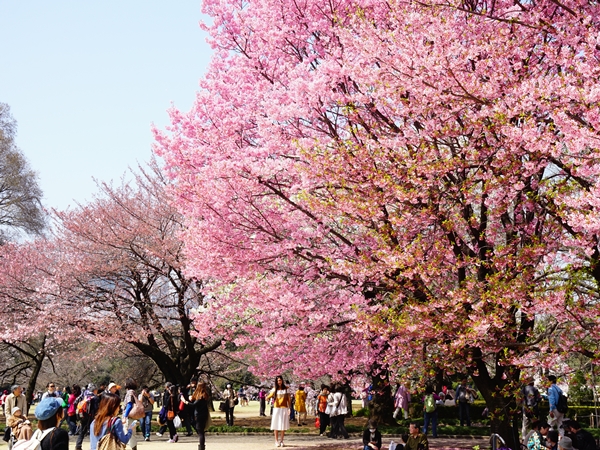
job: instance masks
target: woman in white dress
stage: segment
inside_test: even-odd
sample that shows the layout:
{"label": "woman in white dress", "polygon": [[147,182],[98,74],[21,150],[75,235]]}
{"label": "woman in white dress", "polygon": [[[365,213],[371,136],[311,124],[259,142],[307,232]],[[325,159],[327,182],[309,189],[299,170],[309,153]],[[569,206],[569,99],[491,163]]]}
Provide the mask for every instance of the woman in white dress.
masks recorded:
{"label": "woman in white dress", "polygon": [[274,430],[275,443],[275,447],[284,447],[284,438],[285,430],[289,429],[290,405],[290,396],[281,376],[277,376],[275,379],[275,385],[266,397],[267,400],[274,398],[274,404],[271,425],[271,430]]}

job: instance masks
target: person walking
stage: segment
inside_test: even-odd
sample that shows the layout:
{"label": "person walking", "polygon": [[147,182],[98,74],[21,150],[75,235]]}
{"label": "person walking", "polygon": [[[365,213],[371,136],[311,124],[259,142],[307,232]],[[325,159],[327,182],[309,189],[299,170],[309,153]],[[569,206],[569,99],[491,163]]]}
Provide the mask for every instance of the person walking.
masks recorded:
{"label": "person walking", "polygon": [[97,450],[99,442],[107,435],[111,434],[119,443],[128,444],[133,434],[133,430],[137,425],[137,421],[132,421],[129,425],[126,432],[124,430],[124,422],[118,417],[121,402],[120,397],[115,394],[106,393],[101,396],[99,403],[98,411],[90,427],[90,450]]}
{"label": "person walking", "polygon": [[78,406],[86,406],[81,411],[79,419],[80,419],[80,431],[76,441],[75,450],[82,450],[82,445],[86,434],[90,432],[90,425],[94,418],[98,409],[100,399],[97,394],[98,390],[97,385],[90,383],[85,391],[80,397],[78,404]]}
{"label": "person walking", "polygon": [[209,395],[206,383],[199,382],[196,387],[190,398],[190,401],[184,400],[184,404],[192,406],[192,416],[195,420],[195,427],[199,436],[199,445],[198,450],[205,450],[205,433],[210,425],[210,416],[208,408]]}
{"label": "person walking", "polygon": [[396,392],[394,396],[394,402],[395,410],[393,416],[394,419],[397,419],[400,411],[404,411],[403,412],[404,419],[408,419],[408,410],[410,402],[411,397],[409,392],[404,385],[397,383],[397,387]]}
{"label": "person walking", "polygon": [[324,437],[326,429],[330,422],[330,418],[327,409],[328,408],[329,386],[323,384],[321,386],[321,390],[317,398],[317,405],[319,421],[319,435]]}
{"label": "person walking", "polygon": [[156,435],[161,438],[167,429],[166,419],[167,413],[166,414],[167,405],[169,401],[170,393],[170,388],[173,384],[169,382],[166,382],[164,388],[165,386],[161,399],[161,409],[159,413],[158,421],[161,425]]}
{"label": "person walking", "polygon": [[77,426],[77,418],[75,401],[81,394],[81,387],[75,383],[72,387],[72,389],[67,401],[67,422],[69,430],[69,435],[72,436],[76,434]]}
{"label": "person walking", "polygon": [[424,415],[424,419],[423,434],[427,435],[429,425],[431,422],[432,430],[432,434],[433,438],[437,438],[437,425],[438,419],[437,408],[437,404],[440,399],[438,395],[434,393],[433,389],[431,387],[427,387],[425,395],[423,399],[424,406],[423,407]]}
{"label": "person walking", "polygon": [[178,436],[176,428],[174,424],[174,419],[179,413],[179,401],[178,388],[174,385],[169,386],[169,396],[168,401],[166,405],[166,423],[169,430],[170,438],[168,441],[170,443],[174,443],[178,442]]}
{"label": "person walking", "polygon": [[285,431],[289,429],[289,416],[291,400],[282,376],[276,376],[274,386],[266,397],[268,399],[273,399],[273,411],[271,423],[271,428],[274,432],[275,442],[275,447],[284,447],[284,439]]}
{"label": "person walking", "polygon": [[557,386],[557,378],[553,375],[549,375],[548,379],[551,384],[547,391],[550,413],[549,411],[550,422],[550,426],[557,429],[561,435],[564,435],[564,430],[561,426],[563,422],[564,418],[564,412],[560,412],[558,409],[558,405],[560,398],[563,394],[562,390]]}
{"label": "person walking", "polygon": [[261,387],[258,393],[259,405],[260,405],[259,410],[259,416],[264,417],[266,417],[266,394],[265,389]]}
{"label": "person walking", "polygon": [[140,394],[139,399],[144,407],[144,416],[140,420],[140,427],[144,435],[144,441],[150,441],[151,425],[154,404],[155,402],[153,394],[149,390],[148,386],[144,385]]}
{"label": "person walking", "polygon": [[296,412],[297,426],[306,425],[307,412],[306,405],[306,393],[304,390],[304,386],[301,384],[295,394],[295,399],[294,408]]}

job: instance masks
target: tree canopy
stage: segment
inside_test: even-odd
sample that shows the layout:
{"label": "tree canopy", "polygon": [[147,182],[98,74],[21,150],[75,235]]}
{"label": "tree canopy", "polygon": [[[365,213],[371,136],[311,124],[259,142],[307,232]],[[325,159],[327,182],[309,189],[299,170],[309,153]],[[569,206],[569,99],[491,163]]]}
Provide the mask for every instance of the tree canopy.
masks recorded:
{"label": "tree canopy", "polygon": [[552,366],[566,349],[598,358],[600,272],[598,238],[599,111],[599,12],[596,2],[543,0],[523,3],[505,0],[405,2],[264,0],[249,3],[207,0],[204,10],[214,20],[206,28],[217,51],[190,113],[172,110],[169,132],[156,131],[157,152],[166,159],[168,173],[174,179],[179,209],[187,219],[186,251],[190,273],[214,280],[212,310],[240,321],[246,342],[263,355],[261,370],[273,371],[294,361],[294,369],[308,372],[365,370],[420,373],[437,368],[471,374],[492,412],[493,430],[510,436],[508,414],[521,370],[536,365]]}

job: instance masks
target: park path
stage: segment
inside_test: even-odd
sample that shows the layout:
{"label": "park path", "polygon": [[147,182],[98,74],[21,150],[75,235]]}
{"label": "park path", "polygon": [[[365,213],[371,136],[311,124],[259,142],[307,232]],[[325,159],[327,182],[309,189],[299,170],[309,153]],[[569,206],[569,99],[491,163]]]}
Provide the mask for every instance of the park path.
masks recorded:
{"label": "park path", "polygon": [[[209,433],[206,437],[206,450],[270,450],[275,448],[273,434],[251,434],[231,433],[219,434]],[[316,449],[331,450],[362,450],[361,436],[355,435],[347,440],[333,440],[313,434],[297,434],[291,433],[286,436],[286,448],[294,450],[312,450]],[[167,443],[168,436],[159,437],[152,434],[150,442],[142,441],[141,433],[137,432],[139,450],[198,450],[198,440],[196,436],[192,437],[180,436],[178,443],[172,444]],[[435,439],[430,439],[430,448],[440,450],[470,450],[477,445],[484,449],[490,447],[488,438],[472,437],[442,437]],[[247,418],[258,417],[258,402],[251,402],[249,407],[236,407],[235,418]],[[392,436],[383,436],[383,448],[386,450],[392,440],[398,442],[400,437]],[[224,421],[223,413],[216,411],[211,414],[213,420]],[[89,450],[89,438],[85,438],[83,445],[83,450]],[[70,450],[75,450],[75,438],[70,439]],[[7,450],[7,444],[0,440],[0,450]]]}
{"label": "park path", "polygon": [[[206,439],[206,450],[266,450],[275,449],[274,440],[271,434],[248,435],[227,433],[229,434],[207,434]],[[357,450],[362,449],[362,441],[360,437],[355,436],[343,441],[333,441],[324,437],[291,434],[285,438],[286,448],[294,450],[320,449],[329,450]],[[452,437],[442,437],[430,440],[430,448],[442,450],[456,449],[469,450],[478,445],[482,448],[489,447],[488,438]],[[150,442],[143,441],[138,443],[138,450],[163,450],[167,449],[178,450],[198,450],[198,437],[180,437],[179,442],[174,444],[167,443],[167,438],[153,436]],[[384,450],[388,447],[391,440],[398,442],[398,438],[384,436],[383,440]],[[83,448],[89,450],[89,442],[86,438]],[[70,446],[70,450],[74,450],[75,445],[73,441]]]}

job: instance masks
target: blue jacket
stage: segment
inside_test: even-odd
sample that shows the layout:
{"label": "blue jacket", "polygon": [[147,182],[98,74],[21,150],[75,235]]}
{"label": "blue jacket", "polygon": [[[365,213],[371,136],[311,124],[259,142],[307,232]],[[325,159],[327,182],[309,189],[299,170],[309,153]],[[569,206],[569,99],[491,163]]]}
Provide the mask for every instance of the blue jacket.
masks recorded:
{"label": "blue jacket", "polygon": [[128,428],[127,433],[123,432],[122,420],[117,417],[113,419],[113,424],[111,430],[107,430],[107,426],[110,420],[111,419],[107,420],[103,423],[101,431],[99,435],[95,435],[94,432],[95,420],[91,422],[90,429],[90,450],[97,450],[98,443],[103,436],[108,433],[112,431],[119,441],[123,442],[124,444],[128,443],[132,435],[132,430]]}
{"label": "blue jacket", "polygon": [[550,406],[550,411],[552,411],[556,409],[559,398],[562,393],[562,391],[556,384],[552,384],[548,390],[548,398]]}

